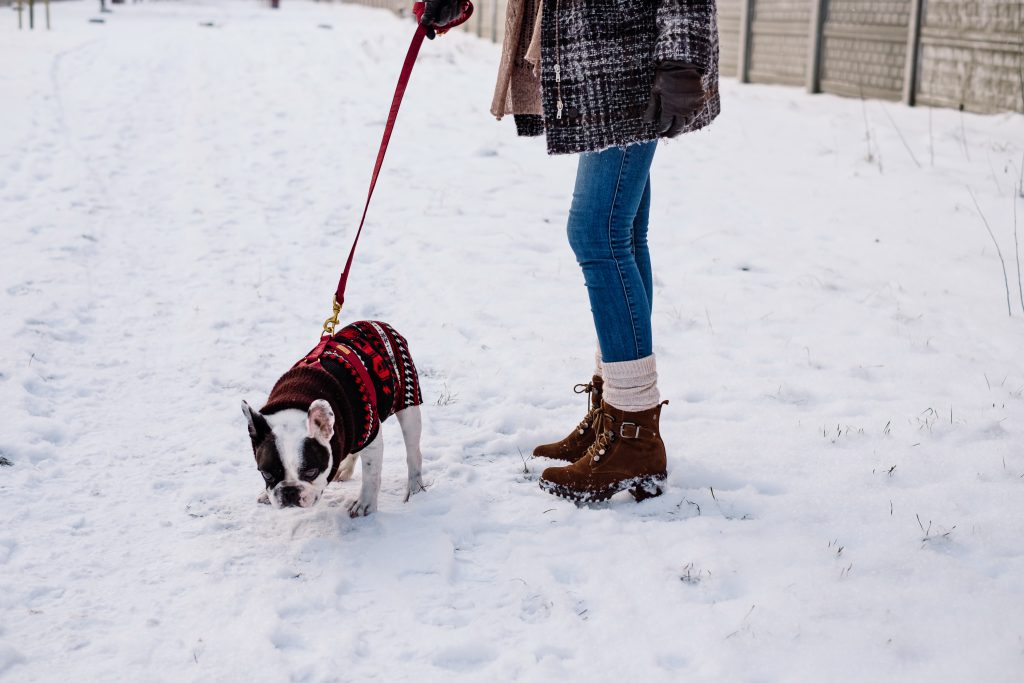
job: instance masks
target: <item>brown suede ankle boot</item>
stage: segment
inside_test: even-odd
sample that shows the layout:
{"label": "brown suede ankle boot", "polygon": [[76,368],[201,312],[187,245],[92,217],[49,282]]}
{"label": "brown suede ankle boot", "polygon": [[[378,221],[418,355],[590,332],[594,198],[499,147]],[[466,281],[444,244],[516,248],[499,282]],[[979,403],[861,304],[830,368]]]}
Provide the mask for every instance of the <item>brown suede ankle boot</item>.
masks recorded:
{"label": "brown suede ankle boot", "polygon": [[574,462],[581,458],[596,438],[595,424],[599,408],[602,403],[603,389],[603,380],[601,376],[594,375],[590,384],[578,384],[575,388],[576,393],[586,393],[590,394],[588,413],[572,433],[560,441],[554,443],[537,446],[533,452],[533,457],[543,457],[570,462]]}
{"label": "brown suede ankle boot", "polygon": [[667,476],[665,447],[660,432],[660,414],[663,403],[654,408],[638,412],[621,411],[603,402],[599,411],[596,427],[599,434],[583,457],[570,466],[549,468],[542,473],[539,484],[542,489],[558,496],[579,502],[596,502],[605,500],[627,488],[638,502],[661,494],[663,484]]}

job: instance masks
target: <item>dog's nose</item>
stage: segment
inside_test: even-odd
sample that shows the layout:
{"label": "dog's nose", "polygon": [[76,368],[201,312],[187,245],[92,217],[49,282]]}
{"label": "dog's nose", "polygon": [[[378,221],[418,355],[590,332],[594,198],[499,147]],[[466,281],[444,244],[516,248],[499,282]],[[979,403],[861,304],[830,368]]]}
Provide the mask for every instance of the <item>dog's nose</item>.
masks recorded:
{"label": "dog's nose", "polygon": [[280,494],[281,505],[284,507],[291,507],[299,505],[300,493],[300,489],[297,487],[282,487]]}

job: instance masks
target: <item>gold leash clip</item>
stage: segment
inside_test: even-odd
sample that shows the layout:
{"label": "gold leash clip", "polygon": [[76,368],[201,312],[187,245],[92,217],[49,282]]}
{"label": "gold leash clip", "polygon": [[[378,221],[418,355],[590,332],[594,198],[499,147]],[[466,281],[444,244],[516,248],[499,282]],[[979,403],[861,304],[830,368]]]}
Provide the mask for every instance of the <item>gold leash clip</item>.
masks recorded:
{"label": "gold leash clip", "polygon": [[342,308],[336,297],[332,297],[333,312],[331,316],[327,318],[323,324],[323,331],[322,336],[334,336],[335,328],[339,323],[339,315]]}

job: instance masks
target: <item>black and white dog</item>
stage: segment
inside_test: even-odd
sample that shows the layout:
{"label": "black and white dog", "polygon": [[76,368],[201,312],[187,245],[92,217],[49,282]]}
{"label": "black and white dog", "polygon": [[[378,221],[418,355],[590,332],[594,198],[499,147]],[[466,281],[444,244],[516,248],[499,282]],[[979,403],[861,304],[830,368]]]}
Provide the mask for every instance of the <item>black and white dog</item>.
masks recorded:
{"label": "black and white dog", "polygon": [[277,381],[265,406],[258,412],[242,401],[257,465],[266,485],[258,501],[279,507],[309,507],[317,503],[328,483],[351,478],[357,457],[362,457],[362,485],[359,497],[347,505],[351,516],[364,516],[376,510],[383,456],[383,443],[379,424],[394,414],[403,432],[408,470],[406,498],[424,489],[420,445],[422,400],[417,373],[404,338],[386,323],[370,321],[352,323],[333,336],[322,338],[321,343]]}

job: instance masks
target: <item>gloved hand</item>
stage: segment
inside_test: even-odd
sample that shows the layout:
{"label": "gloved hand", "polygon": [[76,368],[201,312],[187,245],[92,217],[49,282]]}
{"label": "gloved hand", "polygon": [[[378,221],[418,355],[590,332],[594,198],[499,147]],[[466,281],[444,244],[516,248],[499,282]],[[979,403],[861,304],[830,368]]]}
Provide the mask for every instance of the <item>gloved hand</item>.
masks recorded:
{"label": "gloved hand", "polygon": [[703,88],[699,69],[691,64],[674,60],[664,60],[657,65],[649,104],[645,114],[646,120],[656,124],[660,135],[667,137],[675,137],[688,125],[705,104],[706,98]]}
{"label": "gloved hand", "polygon": [[445,26],[459,17],[461,13],[461,0],[424,0],[424,11],[420,23],[426,30],[426,38],[435,39],[435,28]]}

